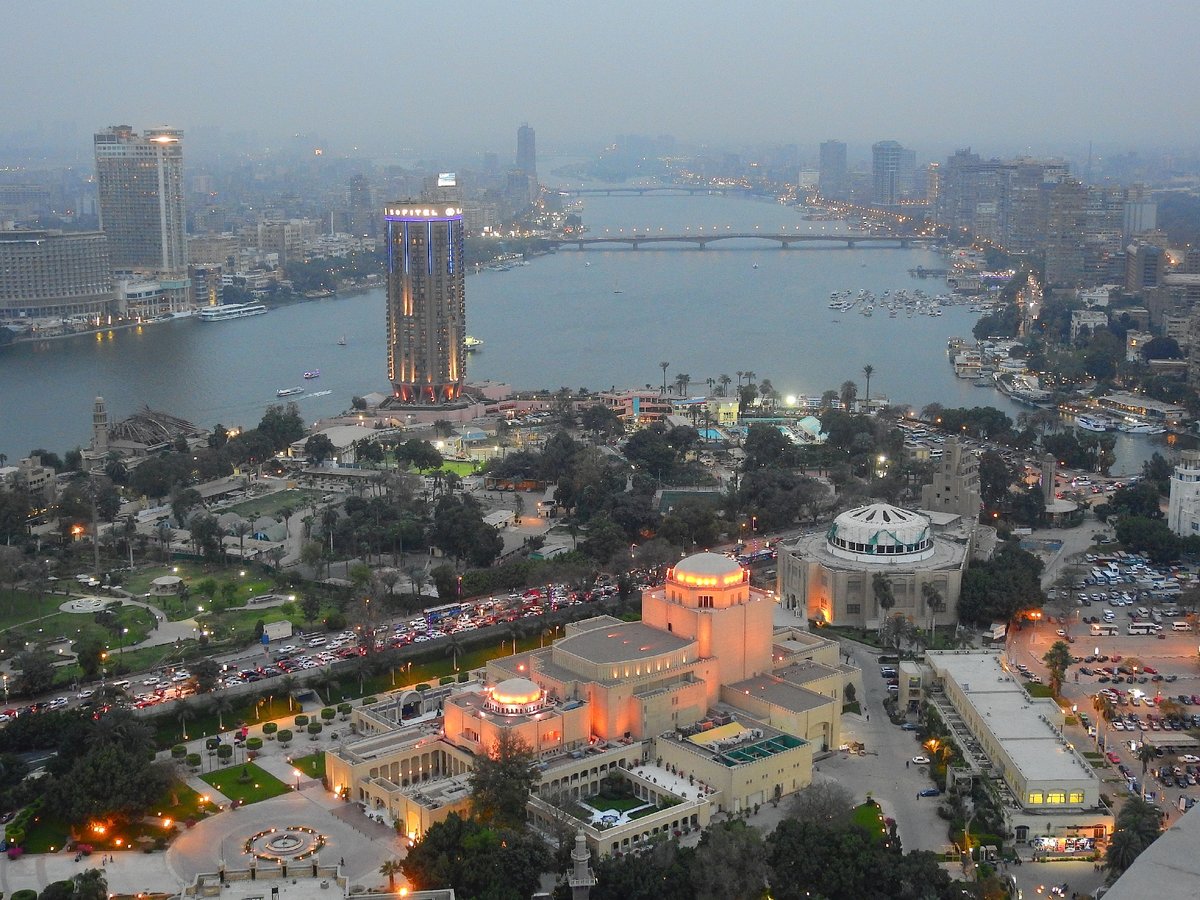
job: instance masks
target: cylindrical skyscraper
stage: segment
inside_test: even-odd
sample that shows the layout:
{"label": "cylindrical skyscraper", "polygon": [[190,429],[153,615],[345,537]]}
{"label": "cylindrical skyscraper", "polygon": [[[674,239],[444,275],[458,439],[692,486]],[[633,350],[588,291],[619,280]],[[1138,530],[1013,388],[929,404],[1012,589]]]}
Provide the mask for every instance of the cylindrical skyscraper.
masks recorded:
{"label": "cylindrical skyscraper", "polygon": [[455,191],[437,191],[432,197],[396,202],[385,209],[388,264],[387,342],[389,375],[394,397],[403,403],[440,404],[459,399],[465,374],[465,285],[463,215]]}

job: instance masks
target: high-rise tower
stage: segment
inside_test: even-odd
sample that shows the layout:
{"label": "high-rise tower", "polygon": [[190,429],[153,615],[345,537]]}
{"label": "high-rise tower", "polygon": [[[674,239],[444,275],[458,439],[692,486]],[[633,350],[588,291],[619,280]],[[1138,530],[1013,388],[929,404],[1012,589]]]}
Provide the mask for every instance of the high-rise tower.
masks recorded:
{"label": "high-rise tower", "polygon": [[527,124],[523,124],[517,132],[516,168],[520,170],[524,175],[536,178],[536,151],[535,130]]}
{"label": "high-rise tower", "polygon": [[385,210],[388,267],[387,338],[389,375],[395,398],[404,403],[434,404],[455,401],[460,395],[465,374],[465,283],[463,213],[456,190],[437,189],[428,197],[391,203]]}
{"label": "high-rise tower", "polygon": [[819,162],[818,189],[821,196],[827,199],[846,199],[848,194],[847,151],[845,142],[830,139],[820,144]]}
{"label": "high-rise tower", "polygon": [[903,146],[894,141],[881,141],[872,146],[873,199],[876,206],[889,207],[897,205],[904,193],[907,179],[911,179],[911,167],[906,173],[906,165],[909,155]]}
{"label": "high-rise tower", "polygon": [[107,236],[111,263],[115,269],[144,269],[160,272],[184,272],[187,266],[182,167],[183,158],[182,131],[171,129],[150,129],[140,136],[129,125],[109,127],[94,135],[94,142],[101,227]]}

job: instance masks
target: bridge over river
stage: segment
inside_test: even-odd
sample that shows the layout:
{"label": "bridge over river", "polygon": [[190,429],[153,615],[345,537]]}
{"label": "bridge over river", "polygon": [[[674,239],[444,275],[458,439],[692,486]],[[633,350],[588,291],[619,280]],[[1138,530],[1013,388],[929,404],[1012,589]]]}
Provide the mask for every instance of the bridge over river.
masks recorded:
{"label": "bridge over river", "polygon": [[788,249],[797,244],[832,244],[847,248],[853,248],[859,245],[878,245],[895,248],[907,248],[911,246],[926,246],[936,242],[928,237],[858,234],[805,234],[755,231],[751,232],[702,233],[678,235],[657,235],[645,234],[594,236],[555,239],[547,242],[557,244],[560,249],[574,249],[583,250],[590,246],[623,245],[635,250],[654,245],[688,245],[704,251],[710,243],[735,240],[760,240],[779,244],[781,249]]}

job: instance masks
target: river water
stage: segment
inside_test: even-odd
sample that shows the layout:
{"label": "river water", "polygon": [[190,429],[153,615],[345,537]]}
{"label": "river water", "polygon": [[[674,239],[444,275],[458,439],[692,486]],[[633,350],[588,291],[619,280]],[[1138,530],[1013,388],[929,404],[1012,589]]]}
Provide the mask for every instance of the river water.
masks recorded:
{"label": "river water", "polygon": [[[994,405],[1014,417],[1022,410],[1001,394],[954,377],[944,349],[949,336],[969,336],[977,314],[964,307],[948,308],[941,317],[838,312],[828,309],[829,295],[844,289],[945,291],[940,281],[912,279],[907,270],[920,266],[940,268],[942,259],[930,250],[804,244],[785,251],[764,242],[726,242],[707,248],[565,250],[504,272],[487,270],[467,280],[467,331],[485,343],[469,360],[469,379],[505,381],[519,388],[638,387],[663,381],[659,361],[669,361],[668,382],[681,372],[691,374],[692,394],[704,391],[706,379],[748,370],[770,380],[780,393],[817,395],[851,378],[863,392],[862,366],[872,364],[871,395],[919,407],[936,400],[946,406]],[[266,315],[219,323],[185,320],[0,350],[0,451],[13,460],[39,445],[60,452],[88,441],[93,397],[104,395],[113,422],[148,404],[210,428],[214,424],[253,426],[280,387],[305,386],[306,393],[295,398],[303,415],[312,420],[347,409],[352,395],[387,390],[383,288],[362,293],[276,308]],[[840,223],[804,222],[797,210],[773,202],[736,197],[651,195],[643,197],[588,197],[582,215],[592,234],[738,231],[840,232]],[[1134,471],[1162,439],[1118,436],[1118,472]],[[305,381],[302,373],[319,368],[321,378]]]}

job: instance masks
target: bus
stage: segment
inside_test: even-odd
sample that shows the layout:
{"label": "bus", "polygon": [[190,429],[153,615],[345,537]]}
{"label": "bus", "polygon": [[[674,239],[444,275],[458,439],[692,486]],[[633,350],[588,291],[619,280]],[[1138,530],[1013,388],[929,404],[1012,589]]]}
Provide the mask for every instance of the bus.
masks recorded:
{"label": "bus", "polygon": [[1127,634],[1132,635],[1153,635],[1159,633],[1162,629],[1162,625],[1152,622],[1131,622],[1127,627]]}
{"label": "bus", "polygon": [[441,606],[426,609],[424,613],[427,622],[432,625],[448,618],[458,619],[462,611],[462,607],[461,603],[452,603]]}
{"label": "bus", "polygon": [[1116,624],[1092,623],[1090,631],[1092,636],[1114,636],[1119,634],[1119,628]]}

